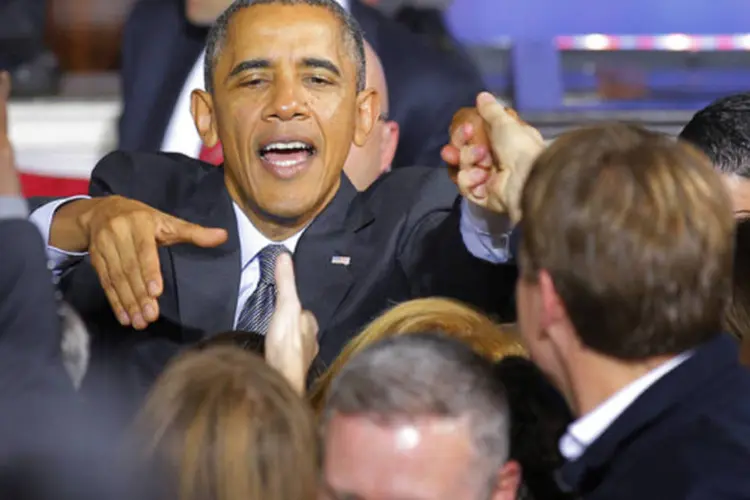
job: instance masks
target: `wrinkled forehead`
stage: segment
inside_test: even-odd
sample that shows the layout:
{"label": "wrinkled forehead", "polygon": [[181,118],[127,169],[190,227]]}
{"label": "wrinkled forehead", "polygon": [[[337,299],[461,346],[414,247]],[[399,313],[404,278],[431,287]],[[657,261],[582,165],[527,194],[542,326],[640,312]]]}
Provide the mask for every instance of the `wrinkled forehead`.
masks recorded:
{"label": "wrinkled forehead", "polygon": [[325,8],[300,4],[292,5],[269,4],[249,7],[237,13],[229,23],[222,53],[217,69],[224,74],[241,61],[255,59],[267,60],[274,64],[293,63],[308,58],[328,59],[345,71],[354,64],[348,54],[343,25],[332,13]]}

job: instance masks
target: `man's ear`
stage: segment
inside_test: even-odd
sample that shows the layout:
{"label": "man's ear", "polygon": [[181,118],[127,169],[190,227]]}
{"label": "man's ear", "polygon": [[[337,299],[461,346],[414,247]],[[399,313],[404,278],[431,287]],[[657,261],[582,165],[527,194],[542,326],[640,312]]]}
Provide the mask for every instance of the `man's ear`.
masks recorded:
{"label": "man's ear", "polygon": [[553,343],[556,349],[565,352],[572,348],[581,348],[581,339],[574,331],[568,315],[566,307],[557,291],[553,280],[550,274],[545,270],[541,270],[538,277],[541,299],[541,323],[540,334]]}
{"label": "man's ear", "polygon": [[353,141],[356,146],[360,147],[364,146],[377,119],[380,112],[380,98],[376,90],[368,87],[357,95],[357,112],[355,120],[355,129]]}
{"label": "man's ear", "polygon": [[545,270],[540,270],[538,277],[538,282],[541,298],[542,329],[548,328],[549,326],[558,322],[567,316],[564,304],[558,294],[553,280],[550,274]]}
{"label": "man's ear", "polygon": [[198,133],[201,138],[204,145],[208,148],[214,147],[219,141],[214,113],[213,100],[211,94],[205,91],[196,89],[191,92],[191,113]]}
{"label": "man's ear", "polygon": [[398,123],[394,121],[388,121],[383,124],[382,131],[383,136],[381,143],[381,174],[390,170],[392,162],[396,152],[399,140],[400,132]]}
{"label": "man's ear", "polygon": [[521,467],[519,463],[511,460],[502,467],[498,473],[498,477],[495,489],[492,493],[491,500],[516,500],[517,495],[522,479]]}

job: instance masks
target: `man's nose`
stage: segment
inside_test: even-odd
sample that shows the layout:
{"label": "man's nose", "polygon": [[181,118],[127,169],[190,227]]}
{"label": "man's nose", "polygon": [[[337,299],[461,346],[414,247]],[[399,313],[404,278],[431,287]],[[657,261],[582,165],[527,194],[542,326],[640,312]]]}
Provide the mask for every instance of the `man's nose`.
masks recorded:
{"label": "man's nose", "polygon": [[300,91],[299,86],[292,82],[280,82],[275,86],[271,105],[269,111],[269,117],[278,119],[283,121],[287,121],[302,118],[306,116],[306,107]]}

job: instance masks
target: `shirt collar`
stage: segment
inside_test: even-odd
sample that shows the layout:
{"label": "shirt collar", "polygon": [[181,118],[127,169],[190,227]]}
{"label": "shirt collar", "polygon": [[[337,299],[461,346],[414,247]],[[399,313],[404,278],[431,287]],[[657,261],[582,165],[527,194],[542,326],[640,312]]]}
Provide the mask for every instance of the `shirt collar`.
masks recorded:
{"label": "shirt collar", "polygon": [[347,11],[350,11],[350,0],[335,0],[341,7]]}
{"label": "shirt collar", "polygon": [[261,233],[251,222],[237,204],[232,202],[237,221],[241,252],[241,262],[243,270],[251,263],[262,249],[269,245],[276,244],[283,244],[292,254],[295,252],[298,241],[306,229],[305,228],[289,238],[280,242],[275,242],[270,240]]}
{"label": "shirt collar", "polygon": [[652,370],[623,388],[597,407],[571,424],[559,442],[559,448],[562,455],[569,461],[574,461],[581,457],[589,446],[601,436],[612,423],[642,394],[650,387],[685,361],[692,355],[692,350],[675,357]]}

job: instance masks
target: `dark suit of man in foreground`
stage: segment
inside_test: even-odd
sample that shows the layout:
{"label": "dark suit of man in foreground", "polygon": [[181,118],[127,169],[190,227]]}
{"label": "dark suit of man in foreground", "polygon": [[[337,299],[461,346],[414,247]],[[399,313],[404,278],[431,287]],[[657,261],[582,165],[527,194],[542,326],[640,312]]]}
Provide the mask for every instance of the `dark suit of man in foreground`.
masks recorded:
{"label": "dark suit of man in foreground", "polygon": [[[472,302],[488,310],[503,313],[511,304],[515,267],[489,264],[470,255],[463,242],[482,239],[482,224],[490,215],[484,207],[496,196],[487,194],[473,206],[460,200],[446,173],[432,169],[404,169],[384,177],[360,195],[341,173],[352,142],[361,146],[379,113],[377,94],[364,88],[363,39],[347,13],[330,0],[237,2],[215,23],[209,43],[209,90],[194,92],[192,110],[205,144],[223,143],[225,163],[221,170],[180,155],[113,153],[96,167],[91,183],[94,199],[69,202],[53,214],[48,243],[67,252],[89,251],[91,262],[77,265],[64,280],[67,297],[99,333],[91,369],[109,373],[135,398],[153,380],[175,349],[216,332],[262,323],[263,306],[246,309],[264,289],[264,250],[281,244],[293,252],[301,304],[314,313],[320,325],[320,356],[329,362],[357,329],[391,304],[417,296],[446,295]],[[463,185],[477,187],[467,171]]]}
{"label": "dark suit of man in foreground", "polygon": [[[192,152],[176,146],[166,137],[174,123],[181,92],[194,88],[188,80],[205,46],[208,29],[197,26],[211,24],[221,11],[230,4],[231,0],[192,0],[186,14],[184,2],[179,0],[140,0],[135,6],[124,30],[122,61],[123,112],[119,124],[119,148],[128,151],[176,151],[197,157],[199,146]],[[362,27],[366,38],[382,60],[390,95],[389,118],[400,125],[401,138],[393,163],[393,167],[412,166],[436,166],[440,164],[439,151],[443,143],[454,112],[461,107],[471,105],[482,86],[478,73],[470,62],[427,45],[421,39],[375,9],[356,0],[349,2],[342,1]]]}

